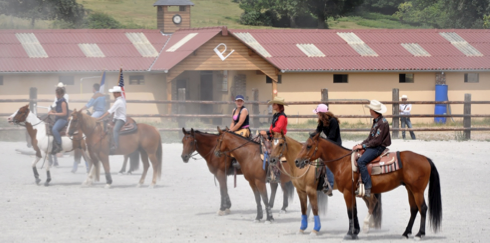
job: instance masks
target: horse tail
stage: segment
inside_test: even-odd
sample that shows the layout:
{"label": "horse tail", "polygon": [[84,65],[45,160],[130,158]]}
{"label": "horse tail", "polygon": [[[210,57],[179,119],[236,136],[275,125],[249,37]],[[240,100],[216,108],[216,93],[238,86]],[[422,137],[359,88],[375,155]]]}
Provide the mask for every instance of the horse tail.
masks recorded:
{"label": "horse tail", "polygon": [[140,159],[140,155],[139,150],[136,150],[136,151],[130,154],[129,157],[130,161],[130,165],[129,170],[130,172],[135,171],[139,169]]}
{"label": "horse tail", "polygon": [[429,198],[428,204],[429,214],[429,221],[435,233],[440,229],[441,225],[442,217],[442,207],[441,190],[439,174],[434,164],[431,159],[427,158],[428,162],[430,163],[431,169],[429,188],[428,196]]}
{"label": "horse tail", "polygon": [[288,202],[293,202],[294,196],[295,187],[294,186],[292,182],[290,181],[285,184],[285,188],[288,196]]}
{"label": "horse tail", "polygon": [[327,213],[328,200],[328,196],[321,191],[317,191],[317,202],[319,213],[319,215],[324,216],[326,217]]}
{"label": "horse tail", "polygon": [[382,194],[380,193],[378,194],[374,194],[374,195],[377,200],[377,202],[373,210],[373,219],[375,224],[375,228],[378,229],[380,229],[382,224]]}
{"label": "horse tail", "polygon": [[161,178],[162,170],[162,158],[163,154],[162,145],[161,137],[159,136],[158,146],[156,154],[157,158],[157,166],[156,171],[157,169],[157,176],[159,180]]}

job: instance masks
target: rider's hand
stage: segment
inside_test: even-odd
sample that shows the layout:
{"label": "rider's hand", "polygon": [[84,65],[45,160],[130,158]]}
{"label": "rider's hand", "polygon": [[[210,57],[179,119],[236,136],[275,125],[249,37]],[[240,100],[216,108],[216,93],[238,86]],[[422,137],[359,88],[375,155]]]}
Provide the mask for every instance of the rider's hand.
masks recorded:
{"label": "rider's hand", "polygon": [[260,131],[260,134],[266,136],[267,134],[267,132],[265,131]]}
{"label": "rider's hand", "polygon": [[363,149],[362,145],[358,144],[359,145],[355,145],[352,150],[358,150]]}

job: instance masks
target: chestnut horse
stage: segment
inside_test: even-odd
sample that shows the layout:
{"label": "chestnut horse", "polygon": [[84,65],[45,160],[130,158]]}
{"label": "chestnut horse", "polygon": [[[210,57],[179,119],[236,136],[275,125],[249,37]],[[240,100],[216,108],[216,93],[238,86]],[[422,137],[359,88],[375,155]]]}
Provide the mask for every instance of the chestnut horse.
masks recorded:
{"label": "chestnut horse", "polygon": [[[262,205],[260,201],[261,197],[265,206],[267,217],[265,222],[269,223],[274,220],[271,209],[272,207],[268,199],[266,183],[266,170],[263,169],[263,162],[260,156],[260,145],[257,143],[232,132],[227,131],[223,131],[218,127],[219,134],[218,143],[215,149],[215,156],[220,157],[224,155],[228,157],[232,155],[240,165],[244,176],[253,190],[257,206],[257,214],[255,222],[259,222],[263,217]],[[286,198],[289,191],[285,187],[286,183],[291,181],[289,177],[283,173],[280,175],[281,185]],[[289,165],[286,166],[286,171],[290,173]],[[289,193],[289,196],[292,197],[292,193]],[[285,203],[285,207],[287,207],[287,203]]]}
{"label": "chestnut horse", "polygon": [[[47,160],[47,158],[52,150],[53,136],[47,136],[46,127],[46,123],[38,118],[36,115],[31,112],[30,113],[29,104],[20,108],[12,115],[8,118],[9,122],[13,122],[15,124],[25,126],[31,140],[32,147],[36,152],[35,158],[32,164],[32,168],[34,175],[36,184],[39,184],[41,181],[36,165],[43,157],[44,159],[43,165]],[[82,133],[77,130],[76,133],[71,140],[67,136],[62,137],[62,147],[63,151],[68,152],[77,148],[83,150],[81,151],[85,154],[82,156],[88,160],[89,167],[91,170],[84,184],[89,183],[94,179],[99,180],[98,169],[100,168],[96,166],[92,166],[92,161],[86,153],[84,137]],[[50,165],[49,161],[46,165],[46,170],[47,178],[45,184],[43,185],[48,186],[51,180]]]}
{"label": "chestnut horse", "polygon": [[[119,147],[115,154],[123,155],[127,156],[139,150],[144,167],[144,169],[140,180],[138,186],[143,185],[149,166],[149,158],[153,168],[153,178],[150,187],[154,187],[161,175],[162,163],[162,146],[160,134],[155,127],[145,124],[139,123],[136,132],[119,136]],[[89,153],[95,165],[101,161],[104,167],[107,189],[112,184],[112,180],[110,172],[109,157],[109,146],[110,136],[104,131],[103,124],[96,119],[85,114],[79,111],[74,110],[71,115],[70,123],[67,134],[72,135],[76,130],[81,129],[86,136],[86,141]]]}
{"label": "chestnut horse", "polygon": [[[402,164],[401,169],[391,173],[372,176],[372,185],[371,192],[376,194],[386,192],[394,189],[401,185],[405,186],[408,194],[411,216],[403,236],[408,238],[412,231],[413,224],[418,211],[421,215],[420,228],[414,239],[419,239],[425,235],[426,212],[429,208],[429,221],[435,233],[441,228],[442,214],[441,189],[439,175],[434,163],[427,157],[408,151],[402,151],[399,156]],[[337,145],[325,139],[321,138],[319,133],[308,139],[295,159],[296,166],[301,168],[308,164],[312,161],[321,158],[334,174],[335,184],[340,192],[343,193],[347,209],[349,220],[349,230],[345,238],[356,239],[360,230],[357,215],[357,210],[354,195],[354,181],[358,181],[359,173],[352,173],[351,157],[352,151]],[[424,191],[429,183],[429,203],[428,208],[425,202],[424,195]],[[372,214],[372,209],[376,203],[376,197],[372,197],[368,199],[370,211]]]}
{"label": "chestnut horse", "polygon": [[[182,129],[184,136],[182,140],[183,145],[183,149],[181,157],[184,163],[187,163],[192,156],[194,152],[198,153],[205,159],[210,172],[216,177],[219,183],[220,187],[221,202],[219,211],[216,213],[220,216],[222,216],[230,213],[231,203],[227,189],[227,175],[233,175],[234,170],[231,166],[231,158],[227,156],[217,157],[215,155],[214,150],[216,146],[219,135],[217,134],[204,133],[193,129],[187,132],[184,128]],[[288,200],[292,199],[294,188],[292,184],[289,182],[285,184],[281,184],[282,189],[288,191],[284,194],[282,211],[286,211],[288,204]],[[272,208],[273,206],[278,185],[277,183],[271,183],[271,194],[270,203]],[[237,175],[243,175],[242,171],[238,168]]]}
{"label": "chestnut horse", "polygon": [[272,165],[279,167],[282,172],[286,174],[282,162],[279,162],[281,157],[285,156],[290,169],[289,175],[295,187],[300,200],[302,217],[299,233],[302,234],[307,227],[308,223],[307,216],[307,199],[309,199],[314,216],[314,227],[310,235],[317,235],[320,230],[321,226],[319,215],[319,206],[321,206],[320,211],[323,215],[326,215],[328,197],[321,192],[317,191],[318,181],[316,177],[316,166],[310,164],[305,168],[296,168],[294,161],[302,147],[301,143],[291,138],[286,136],[282,133],[276,133],[272,132],[273,136],[272,143],[272,148],[270,161]]}

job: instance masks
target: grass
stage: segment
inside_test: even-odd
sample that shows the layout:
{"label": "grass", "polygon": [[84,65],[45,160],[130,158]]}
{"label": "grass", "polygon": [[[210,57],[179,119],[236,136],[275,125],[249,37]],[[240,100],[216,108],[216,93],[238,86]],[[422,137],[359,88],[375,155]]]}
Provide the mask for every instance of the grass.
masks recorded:
{"label": "grass", "polygon": [[401,23],[397,18],[391,15],[386,15],[378,13],[366,12],[356,12],[344,17],[334,20],[333,18],[328,20],[329,27],[332,29],[342,29],[346,28],[355,29],[377,28],[398,29],[404,29],[423,28],[423,27],[406,24]]}
{"label": "grass", "polygon": [[15,17],[7,16],[3,15],[0,15],[0,29],[48,29],[53,28],[53,25],[54,21],[40,20],[35,21],[35,24],[33,28],[31,25],[31,21],[27,19],[23,19]]}

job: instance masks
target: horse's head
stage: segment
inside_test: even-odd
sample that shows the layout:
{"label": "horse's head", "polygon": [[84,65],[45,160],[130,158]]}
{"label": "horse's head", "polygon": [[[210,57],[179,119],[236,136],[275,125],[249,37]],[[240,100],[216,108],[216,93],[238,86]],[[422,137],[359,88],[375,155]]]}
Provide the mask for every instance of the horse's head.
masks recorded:
{"label": "horse's head", "polygon": [[197,150],[197,142],[195,136],[194,129],[193,131],[192,127],[190,131],[186,131],[184,127],[182,129],[184,136],[182,139],[183,147],[183,149],[181,157],[184,163],[187,163],[191,157],[193,153]]}
{"label": "horse's head", "polygon": [[311,161],[318,159],[320,156],[320,152],[318,147],[320,140],[320,133],[315,133],[317,134],[312,134],[303,145],[300,151],[295,160],[295,165],[300,168],[303,168],[308,163]]}
{"label": "horse's head", "polygon": [[82,119],[82,115],[81,111],[77,111],[76,108],[71,114],[67,130],[69,136],[73,136],[75,134],[80,130],[81,126]]}
{"label": "horse's head", "polygon": [[221,157],[222,153],[223,154],[225,153],[221,151],[224,151],[226,148],[226,143],[223,142],[224,139],[227,132],[220,129],[218,125],[217,129],[219,134],[216,147],[214,153],[216,157]]}
{"label": "horse's head", "polygon": [[281,157],[283,157],[287,152],[287,148],[286,137],[285,137],[283,132],[279,133],[275,132],[272,131],[272,136],[273,134],[272,140],[270,160],[271,164],[275,164],[279,162],[280,162]]}
{"label": "horse's head", "polygon": [[26,105],[20,108],[14,113],[9,117],[7,118],[8,122],[18,123],[25,122],[30,112],[29,107],[29,105]]}

